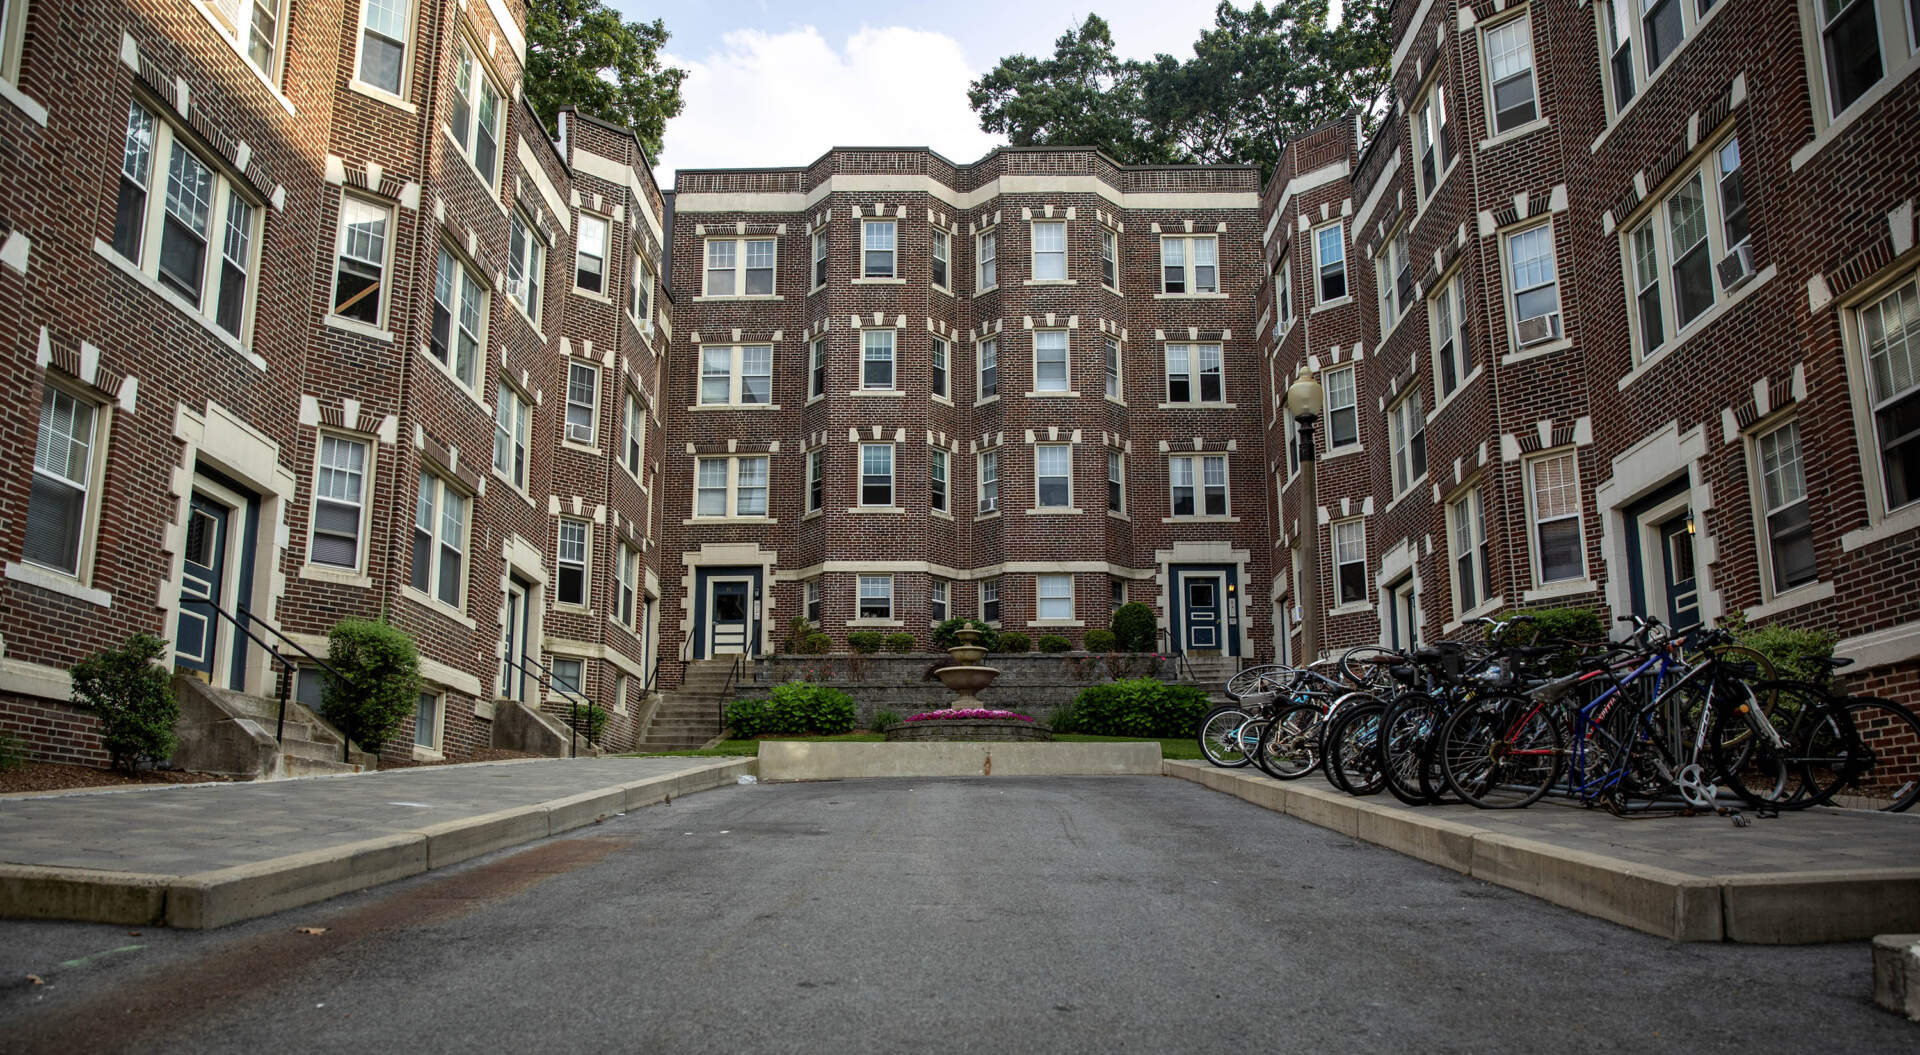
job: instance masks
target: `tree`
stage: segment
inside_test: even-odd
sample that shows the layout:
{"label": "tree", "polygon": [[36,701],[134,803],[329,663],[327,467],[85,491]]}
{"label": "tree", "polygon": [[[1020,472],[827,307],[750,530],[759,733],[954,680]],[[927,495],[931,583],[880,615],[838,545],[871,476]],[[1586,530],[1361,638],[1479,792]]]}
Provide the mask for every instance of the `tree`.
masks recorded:
{"label": "tree", "polygon": [[971,85],[967,96],[985,131],[1005,134],[1014,146],[1096,146],[1123,163],[1148,163],[1170,159],[1145,121],[1141,85],[1142,64],[1120,61],[1115,54],[1109,25],[1097,15],[1089,15],[1083,24],[1058,37],[1054,57],[1045,60],[1019,54],[1002,59],[996,68]]}
{"label": "tree", "polygon": [[649,158],[659,154],[666,121],[681,114],[684,104],[680,90],[687,71],[661,64],[660,51],[669,37],[662,21],[624,23],[618,12],[606,8],[600,0],[530,0],[527,22],[528,46],[524,85],[530,105],[550,130],[560,107],[568,104],[601,119],[626,126],[636,133]]}

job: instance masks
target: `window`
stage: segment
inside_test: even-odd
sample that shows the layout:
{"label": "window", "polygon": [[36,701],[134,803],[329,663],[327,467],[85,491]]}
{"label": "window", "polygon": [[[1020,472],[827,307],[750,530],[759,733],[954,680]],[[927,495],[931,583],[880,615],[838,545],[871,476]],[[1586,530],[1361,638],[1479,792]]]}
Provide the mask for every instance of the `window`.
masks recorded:
{"label": "window", "polygon": [[1761,507],[1770,574],[1771,593],[1780,593],[1817,579],[1809,502],[1805,485],[1797,422],[1790,421],[1756,437],[1754,441],[1761,481]]}
{"label": "window", "polygon": [[1607,77],[1612,86],[1611,101],[1615,115],[1625,108],[1687,38],[1693,35],[1717,0],[1612,0],[1599,9]]}
{"label": "window", "polygon": [[1326,370],[1323,374],[1325,395],[1324,412],[1327,424],[1329,449],[1359,443],[1356,372],[1353,366]]}
{"label": "window", "polygon": [[826,392],[827,342],[824,336],[813,341],[810,350],[810,367],[809,398],[824,397]]}
{"label": "window", "polygon": [[892,616],[893,579],[891,575],[860,575],[858,579],[858,601],[857,618],[863,620],[890,620]]}
{"label": "window", "polygon": [[1887,511],[1920,499],[1920,279],[1910,277],[1889,293],[1859,311],[1870,401],[1869,407]]}
{"label": "window", "polygon": [[896,223],[891,220],[864,220],[863,225],[863,240],[862,275],[866,278],[895,278],[897,273],[896,248]]}
{"label": "window", "polygon": [[807,491],[806,508],[809,513],[821,510],[824,504],[824,470],[825,448],[820,448],[807,453]]}
{"label": "window", "polygon": [[1124,491],[1124,456],[1122,452],[1110,449],[1107,453],[1107,474],[1108,508],[1110,512],[1125,514]]}
{"label": "window", "polygon": [[828,277],[829,254],[830,244],[827,229],[823,227],[813,233],[813,287],[817,289],[826,285]]}
{"label": "window", "polygon": [[1110,337],[1104,340],[1105,394],[1108,398],[1118,401],[1123,400],[1121,349],[1118,341]]}
{"label": "window", "polygon": [[1413,291],[1412,259],[1408,250],[1408,224],[1404,223],[1385,244],[1376,273],[1378,282],[1382,334],[1390,333],[1412,305]]}
{"label": "window", "polygon": [[576,288],[583,292],[604,295],[606,284],[606,263],[608,254],[609,224],[606,218],[583,212],[579,216],[576,235]]}
{"label": "window", "polygon": [[626,394],[623,424],[622,463],[628,473],[638,481],[641,476],[644,457],[646,413],[644,406],[635,394],[630,391]]}
{"label": "window", "polygon": [[640,630],[638,601],[641,580],[640,554],[632,548],[623,544],[618,549],[616,568],[617,595],[616,604],[616,618],[619,626],[632,631]]}
{"label": "window", "polygon": [[99,413],[94,404],[50,383],[44,385],[23,549],[24,560],[76,577],[80,574],[89,521],[98,517],[90,504]]}
{"label": "window", "polygon": [[890,329],[867,329],[862,331],[862,389],[890,391],[895,389],[895,332]]}
{"label": "window", "polygon": [[1035,446],[1036,508],[1070,508],[1072,504],[1072,447],[1065,444],[1044,444]]}
{"label": "window", "polygon": [[1603,43],[1607,50],[1606,67],[1613,87],[1612,102],[1616,113],[1627,105],[1637,93],[1639,77],[1633,60],[1634,40],[1633,17],[1628,0],[1611,0],[1601,12],[1605,35]]}
{"label": "window", "polygon": [[817,578],[803,582],[803,618],[810,624],[816,627],[820,626],[821,616],[821,583]]}
{"label": "window", "polygon": [[696,461],[696,493],[695,516],[722,517],[726,516],[730,458],[701,458]]}
{"label": "window", "polygon": [[1227,486],[1226,459],[1224,455],[1173,456],[1169,461],[1172,515],[1176,517],[1195,516],[1225,516],[1229,513]]}
{"label": "window", "polygon": [[1037,392],[1064,393],[1069,391],[1069,336],[1066,330],[1036,330],[1034,334],[1034,387]]}
{"label": "window", "polygon": [[650,336],[653,331],[652,315],[654,280],[653,271],[643,257],[635,256],[630,287],[629,312],[643,335]]}
{"label": "window", "polygon": [[1456,615],[1462,615],[1489,601],[1492,595],[1490,547],[1485,522],[1483,499],[1480,489],[1476,487],[1448,506],[1455,608]]}
{"label": "window", "polygon": [[1488,71],[1493,130],[1496,135],[1521,127],[1538,117],[1533,69],[1533,52],[1529,16],[1523,15],[1485,30],[1483,46]]}
{"label": "window", "polygon": [[1277,265],[1274,275],[1276,330],[1275,336],[1277,340],[1285,335],[1294,318],[1291,288],[1291,271],[1292,263],[1290,259],[1284,259]]}
{"label": "window", "polygon": [[1032,225],[1032,276],[1035,281],[1065,281],[1067,277],[1067,256],[1066,225],[1064,221],[1035,221]]}
{"label": "window", "polygon": [[1388,410],[1390,433],[1392,476],[1395,496],[1403,494],[1427,472],[1424,410],[1421,393],[1416,388]]}
{"label": "window", "polygon": [[1584,574],[1584,549],[1580,519],[1581,509],[1576,458],[1572,450],[1535,458],[1527,463],[1529,504],[1532,518],[1536,582],[1541,584],[1580,579]]}
{"label": "window", "polygon": [[735,515],[742,517],[765,517],[768,511],[769,458],[762,456],[735,459],[736,481]]}
{"label": "window", "polygon": [[383,320],[384,284],[392,212],[387,206],[353,195],[344,195],[342,201],[338,240],[333,311],[335,315],[378,327]]}
{"label": "window", "polygon": [[461,41],[456,61],[453,93],[447,127],[462,153],[473,163],[487,187],[494,187],[499,155],[501,96],[467,42]]}
{"label": "window", "polygon": [[432,472],[422,471],[418,479],[415,528],[411,558],[411,588],[457,609],[462,606],[468,498]]}
{"label": "window", "polygon": [[401,95],[404,83],[404,73],[408,65],[406,53],[411,23],[411,0],[362,0],[359,63],[359,81],[395,95]]}
{"label": "window", "polygon": [[1436,77],[1425,95],[1414,107],[1411,119],[1413,150],[1417,164],[1418,186],[1422,201],[1431,197],[1439,182],[1451,169],[1455,155],[1443,86]]}
{"label": "window", "polygon": [[769,477],[769,456],[703,457],[696,459],[695,516],[711,518],[736,517],[748,518],[765,517],[768,512]]}
{"label": "window", "polygon": [[1637,323],[1633,331],[1642,360],[1653,354],[1714,307],[1722,292],[1730,293],[1753,276],[1753,270],[1739,141],[1731,138],[1712,150],[1694,171],[1685,173],[1679,185],[1640,223],[1625,233],[1623,253]]}
{"label": "window", "polygon": [[584,680],[584,662],[578,659],[555,657],[552,664],[551,684],[555,690],[576,695],[582,693]]}
{"label": "window", "polygon": [[1067,621],[1074,619],[1074,580],[1072,575],[1060,575],[1050,574],[1036,576],[1037,616],[1038,620],[1057,621]]}
{"label": "window", "polygon": [[1881,79],[1885,73],[1876,0],[1815,0],[1815,15],[1820,34],[1820,46],[1825,68],[1829,113],[1836,116],[1860,98]]}
{"label": "window", "polygon": [[1111,578],[1109,582],[1110,590],[1110,607],[1116,609],[1120,607],[1126,603],[1126,590],[1125,581],[1119,578]]}
{"label": "window", "polygon": [[990,579],[982,582],[980,589],[980,617],[982,621],[991,624],[998,624],[1001,618],[1000,601],[1000,579]]}
{"label": "window", "polygon": [[707,345],[701,348],[701,375],[698,401],[702,405],[767,405],[771,402],[772,345],[720,346]]}
{"label": "window", "polygon": [[1343,227],[1338,223],[1317,229],[1314,233],[1315,256],[1318,275],[1318,303],[1324,304],[1345,298],[1348,294],[1344,254]]}
{"label": "window", "polygon": [[978,511],[983,514],[995,512],[998,508],[997,450],[988,450],[979,453],[977,475],[979,490]]}
{"label": "window", "polygon": [[[278,58],[281,45],[281,0],[216,0],[207,4],[207,11],[212,14],[225,35],[230,37],[249,62],[272,82],[278,83]],[[16,39],[17,30],[8,20],[24,16],[24,4],[18,0],[4,0],[0,5],[0,30],[10,39]],[[9,80],[17,79],[17,71],[10,66],[0,71]]]}
{"label": "window", "polygon": [[980,400],[997,397],[997,339],[986,339],[979,342],[977,357],[980,375],[978,386]]}
{"label": "window", "polygon": [[540,285],[544,274],[544,245],[537,233],[537,227],[516,209],[511,215],[509,251],[506,285],[508,296],[537,327],[541,317]]}
{"label": "window", "polygon": [[586,606],[588,599],[588,579],[589,525],[587,521],[562,518],[558,522],[556,602],[563,605]]}
{"label": "window", "polygon": [[571,442],[592,446],[597,436],[597,399],[599,372],[597,368],[587,363],[571,362],[569,366],[565,413],[565,438]]}
{"label": "window", "polygon": [[947,289],[950,285],[950,239],[947,231],[937,227],[931,229],[931,279],[934,286]]}
{"label": "window", "polygon": [[946,512],[949,504],[948,481],[949,455],[945,450],[929,448],[929,502],[931,511]]}
{"label": "window", "polygon": [[997,287],[997,232],[992,230],[981,232],[977,237],[976,259],[977,263],[977,279],[976,292],[982,292]]}
{"label": "window", "polygon": [[1169,403],[1216,403],[1224,400],[1222,346],[1218,344],[1167,344],[1165,351]]}
{"label": "window", "polygon": [[934,623],[944,622],[949,616],[949,583],[945,580],[936,578],[930,581],[929,592],[929,618]]}
{"label": "window", "polygon": [[507,478],[514,487],[523,491],[527,488],[529,425],[531,409],[529,401],[516,389],[503,381],[498,384],[495,411],[494,468]]}
{"label": "window", "polygon": [[1363,603],[1368,597],[1366,567],[1364,522],[1358,519],[1334,523],[1333,528],[1335,583],[1339,605]]}
{"label": "window", "polygon": [[1431,333],[1434,344],[1435,376],[1442,402],[1458,389],[1472,372],[1472,354],[1466,328],[1467,314],[1464,277],[1457,272],[1430,302],[1432,318]]}
{"label": "window", "polygon": [[1516,346],[1523,348],[1559,338],[1563,332],[1559,301],[1553,229],[1549,223],[1506,235],[1505,241],[1511,314],[1514,321]]}
{"label": "window", "polygon": [[368,447],[367,443],[322,432],[317,456],[309,563],[358,570],[360,566],[361,542],[364,518]]}
{"label": "window", "polygon": [[891,507],[893,503],[893,479],[894,447],[890,444],[860,444],[861,482],[860,505],[871,507]]}
{"label": "window", "polygon": [[752,296],[772,296],[775,292],[776,241],[771,238],[745,238],[741,239],[709,239],[706,243],[706,268],[705,295],[710,297],[743,295]]}
{"label": "window", "polygon": [[931,341],[931,368],[930,391],[933,396],[944,398],[949,397],[949,343],[942,338],[934,337]]}
{"label": "window", "polygon": [[1117,235],[1113,230],[1103,227],[1100,232],[1101,272],[1103,284],[1111,288],[1118,289],[1117,242]]}
{"label": "window", "polygon": [[439,249],[429,347],[431,354],[444,366],[448,366],[459,381],[470,388],[476,386],[478,365],[483,359],[483,337],[487,315],[486,295],[473,270],[443,244]]}
{"label": "window", "polygon": [[1643,358],[1652,354],[1665,344],[1664,315],[1657,241],[1653,225],[1648,223],[1642,225],[1629,236],[1628,254],[1631,267],[1641,353]]}
{"label": "window", "polygon": [[1161,241],[1162,291],[1167,294],[1218,293],[1217,236],[1162,236]]}
{"label": "window", "polygon": [[413,744],[417,747],[431,751],[438,750],[440,739],[440,723],[441,695],[430,692],[420,692],[417,696]]}

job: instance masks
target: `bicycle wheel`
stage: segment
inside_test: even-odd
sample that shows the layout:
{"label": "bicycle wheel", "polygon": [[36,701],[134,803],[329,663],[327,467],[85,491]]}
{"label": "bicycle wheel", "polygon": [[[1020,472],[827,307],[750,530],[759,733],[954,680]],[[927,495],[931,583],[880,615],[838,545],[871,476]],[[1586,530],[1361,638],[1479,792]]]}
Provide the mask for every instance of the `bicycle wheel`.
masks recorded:
{"label": "bicycle wheel", "polygon": [[1237,673],[1226,683],[1225,692],[1235,700],[1243,700],[1249,697],[1275,692],[1293,673],[1292,669],[1278,664],[1268,664],[1248,668]]}
{"label": "bicycle wheel", "polygon": [[1773,704],[1767,715],[1781,742],[1781,752],[1787,765],[1788,793],[1767,804],[1782,809],[1803,809],[1822,804],[1869,764],[1869,758],[1859,739],[1843,702],[1813,684],[1787,681],[1756,682],[1752,688]]}
{"label": "bicycle wheel", "polygon": [[1385,784],[1376,745],[1380,732],[1380,720],[1386,708],[1384,703],[1369,702],[1348,707],[1329,724],[1322,745],[1324,768],[1330,782],[1339,789],[1356,796],[1377,794]]}
{"label": "bicycle wheel", "polygon": [[[1769,725],[1768,718],[1755,703],[1736,703],[1722,707],[1714,719],[1717,725],[1710,738],[1714,767],[1731,791],[1750,806],[1786,809],[1803,794],[1802,780],[1783,735]],[[1737,734],[1729,733],[1729,725],[1739,730]]]}
{"label": "bicycle wheel", "polygon": [[1830,799],[1832,804],[1854,808],[1903,813],[1920,798],[1920,720],[1905,708],[1890,701],[1868,697],[1848,697],[1843,703],[1867,757],[1864,769]]}
{"label": "bicycle wheel", "polygon": [[1362,690],[1380,690],[1391,684],[1390,666],[1406,661],[1398,651],[1381,646],[1357,646],[1344,653],[1339,662],[1339,672],[1349,685]]}
{"label": "bicycle wheel", "polygon": [[1422,786],[1421,771],[1431,757],[1428,746],[1444,714],[1440,700],[1426,695],[1406,695],[1394,701],[1383,715],[1378,743],[1380,767],[1386,788],[1394,797],[1411,806],[1428,805],[1434,801]]}
{"label": "bicycle wheel", "polygon": [[1443,728],[1438,749],[1448,786],[1465,801],[1484,809],[1524,808],[1541,798],[1558,778],[1561,760],[1559,725],[1547,710],[1525,696],[1495,696],[1479,699],[1455,712]]}
{"label": "bicycle wheel", "polygon": [[1254,755],[1254,762],[1262,771],[1278,780],[1293,780],[1305,775],[1318,766],[1320,759],[1318,751],[1320,716],[1318,708],[1310,704],[1296,704],[1280,710],[1261,731]]}
{"label": "bicycle wheel", "polygon": [[1204,756],[1211,764],[1224,768],[1240,768],[1252,762],[1251,746],[1241,740],[1240,731],[1253,716],[1250,710],[1234,705],[1215,707],[1204,717],[1200,725],[1198,740]]}

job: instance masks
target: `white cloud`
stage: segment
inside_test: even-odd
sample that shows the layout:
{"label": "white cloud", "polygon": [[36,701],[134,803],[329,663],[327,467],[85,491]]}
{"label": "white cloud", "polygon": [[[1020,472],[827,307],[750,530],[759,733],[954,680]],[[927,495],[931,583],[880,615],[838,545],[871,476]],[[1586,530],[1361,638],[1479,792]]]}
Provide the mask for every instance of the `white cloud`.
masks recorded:
{"label": "white cloud", "polygon": [[859,29],[837,51],[813,26],[803,26],[779,34],[744,28],[724,35],[721,47],[699,61],[674,55],[667,60],[690,72],[683,86],[685,110],[668,125],[659,166],[659,180],[670,186],[676,168],[791,166],[807,165],[832,146],[929,146],[954,161],[974,161],[998,141],[980,130],[966,99],[966,88],[975,77],[957,40],[942,34],[900,27]]}

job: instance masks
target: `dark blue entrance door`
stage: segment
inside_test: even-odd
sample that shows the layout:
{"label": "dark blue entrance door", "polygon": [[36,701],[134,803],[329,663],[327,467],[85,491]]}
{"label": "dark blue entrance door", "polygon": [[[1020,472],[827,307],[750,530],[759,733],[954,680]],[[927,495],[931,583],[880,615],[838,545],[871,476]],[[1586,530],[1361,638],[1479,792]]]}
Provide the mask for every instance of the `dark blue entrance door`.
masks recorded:
{"label": "dark blue entrance door", "polygon": [[181,596],[176,635],[176,664],[202,673],[212,679],[220,629],[218,617],[211,606],[223,603],[228,562],[227,545],[231,509],[197,492],[191,498],[186,536]]}

